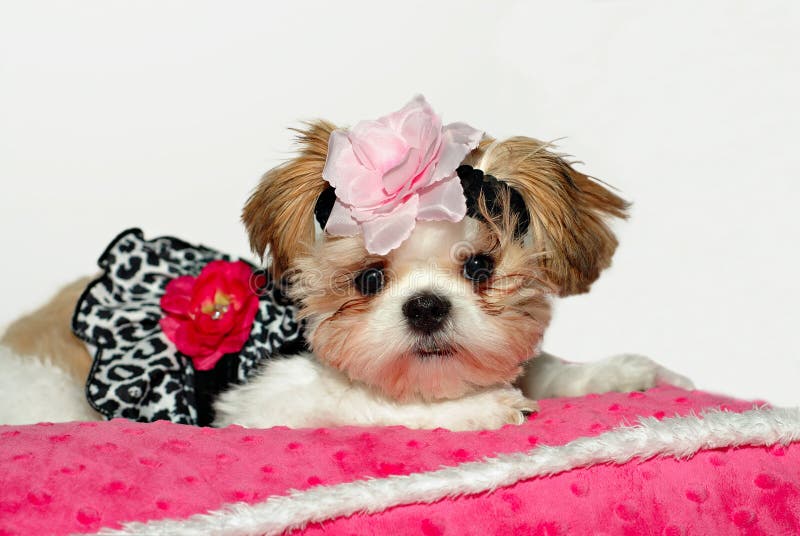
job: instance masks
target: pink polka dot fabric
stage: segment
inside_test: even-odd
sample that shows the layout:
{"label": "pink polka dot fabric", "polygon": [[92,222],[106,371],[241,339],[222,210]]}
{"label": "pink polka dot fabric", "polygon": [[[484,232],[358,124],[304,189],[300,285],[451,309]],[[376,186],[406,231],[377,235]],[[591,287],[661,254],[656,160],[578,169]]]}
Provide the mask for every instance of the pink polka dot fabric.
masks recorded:
{"label": "pink polka dot fabric", "polygon": [[[262,430],[240,428],[211,429],[164,423],[142,424],[121,420],[98,423],[74,423],[0,427],[0,535],[92,533],[102,528],[119,528],[123,522],[187,517],[236,502],[255,503],[290,490],[434,470],[497,454],[527,451],[539,445],[562,445],[578,437],[595,436],[618,426],[635,423],[639,416],[671,417],[716,408],[737,412],[753,409],[753,403],[665,386],[642,393],[592,395],[580,398],[541,400],[541,411],[522,425],[481,432],[418,431],[401,427],[292,430],[280,427]],[[689,460],[666,458],[577,469],[554,476],[530,479],[489,493],[437,502],[394,507],[376,514],[334,519],[305,528],[307,534],[482,534],[667,534],[800,534],[800,444],[782,447],[704,450]]]}

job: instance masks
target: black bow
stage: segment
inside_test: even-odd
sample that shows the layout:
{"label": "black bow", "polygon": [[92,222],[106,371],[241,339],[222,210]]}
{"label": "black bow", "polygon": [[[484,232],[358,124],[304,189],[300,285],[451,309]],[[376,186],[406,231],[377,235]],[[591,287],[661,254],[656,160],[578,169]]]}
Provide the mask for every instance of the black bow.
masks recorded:
{"label": "black bow", "polygon": [[485,220],[484,215],[480,212],[478,202],[481,192],[485,200],[485,206],[490,216],[498,219],[502,214],[503,208],[500,203],[499,198],[503,191],[507,192],[511,210],[516,216],[515,237],[520,238],[524,237],[529,227],[530,217],[526,204],[521,194],[514,188],[490,175],[486,174],[481,170],[468,165],[462,165],[456,170],[460,179],[467,203],[467,215],[476,219]]}

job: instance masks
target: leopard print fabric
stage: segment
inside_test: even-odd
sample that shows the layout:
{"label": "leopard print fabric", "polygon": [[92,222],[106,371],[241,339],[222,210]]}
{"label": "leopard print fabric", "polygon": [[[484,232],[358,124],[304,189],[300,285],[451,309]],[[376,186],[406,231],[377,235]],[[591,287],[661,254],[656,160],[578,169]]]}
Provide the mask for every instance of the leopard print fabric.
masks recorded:
{"label": "leopard print fabric", "polygon": [[162,316],[160,301],[168,281],[183,275],[197,276],[206,264],[214,260],[238,260],[204,246],[195,246],[168,236],[145,241],[140,229],[130,229],[120,234],[108,247],[97,262],[104,273],[87,287],[77,305],[72,322],[73,332],[86,343],[94,354],[94,361],[86,385],[87,398],[92,407],[108,418],[121,417],[144,422],[163,420],[186,424],[208,424],[214,416],[207,414],[212,402],[204,399],[215,394],[229,383],[245,383],[261,362],[271,356],[286,353],[286,348],[302,348],[302,327],[295,319],[296,309],[286,297],[279,284],[274,284],[266,272],[261,280],[266,283],[259,291],[259,306],[249,339],[239,353],[225,355],[212,371],[195,371],[190,358],[180,353],[162,331],[158,322]]}

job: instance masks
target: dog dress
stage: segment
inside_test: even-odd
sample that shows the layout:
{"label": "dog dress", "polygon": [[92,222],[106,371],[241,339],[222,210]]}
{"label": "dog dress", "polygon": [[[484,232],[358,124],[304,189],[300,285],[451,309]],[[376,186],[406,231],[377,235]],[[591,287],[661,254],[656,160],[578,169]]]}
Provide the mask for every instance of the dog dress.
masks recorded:
{"label": "dog dress", "polygon": [[86,384],[86,396],[91,406],[107,418],[121,417],[144,422],[159,420],[205,426],[214,422],[212,404],[215,396],[231,385],[245,383],[264,361],[279,355],[296,354],[306,348],[301,322],[296,321],[296,308],[285,295],[285,282],[273,280],[268,273],[246,262],[203,246],[189,244],[172,236],[146,240],[140,229],[129,229],[112,240],[98,261],[102,274],[89,284],[79,300],[73,316],[72,330],[87,346],[94,359]]}

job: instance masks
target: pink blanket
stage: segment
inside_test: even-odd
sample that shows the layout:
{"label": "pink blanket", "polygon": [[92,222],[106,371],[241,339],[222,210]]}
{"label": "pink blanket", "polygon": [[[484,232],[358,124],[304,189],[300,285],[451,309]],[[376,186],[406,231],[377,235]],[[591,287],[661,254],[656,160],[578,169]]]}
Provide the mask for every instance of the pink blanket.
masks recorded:
{"label": "pink blanket", "polygon": [[0,535],[90,533],[153,534],[271,534],[302,527],[309,534],[542,534],[800,534],[800,416],[798,410],[753,409],[755,404],[663,385],[644,393],[591,395],[582,398],[541,400],[541,411],[524,425],[483,432],[415,431],[400,427],[299,430],[280,428],[260,430],[231,427],[219,430],[164,423],[144,424],[123,421],[0,427]]}

